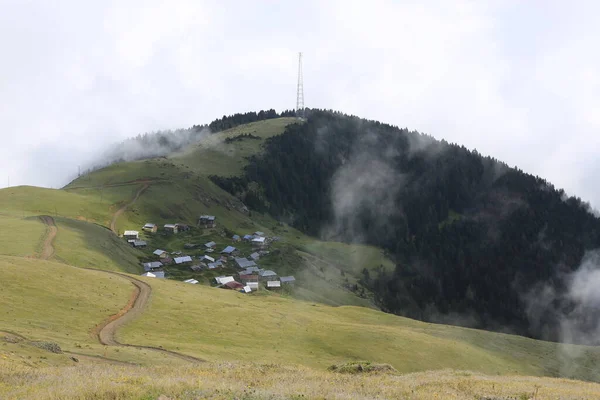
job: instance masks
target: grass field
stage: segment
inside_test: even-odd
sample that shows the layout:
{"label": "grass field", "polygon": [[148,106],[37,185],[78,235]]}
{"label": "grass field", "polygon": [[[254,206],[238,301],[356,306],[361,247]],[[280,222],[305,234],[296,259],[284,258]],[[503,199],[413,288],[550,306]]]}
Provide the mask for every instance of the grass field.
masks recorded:
{"label": "grass field", "polygon": [[291,366],[229,363],[209,364],[194,367],[146,368],[119,366],[108,368],[97,366],[33,369],[9,364],[0,360],[0,398],[57,399],[244,399],[248,400],[271,399],[345,399],[456,399],[460,400],[487,399],[501,400],[516,399],[555,400],[600,399],[600,384],[561,379],[509,376],[504,377],[484,375],[467,371],[434,371],[402,375],[390,373],[350,375]]}
{"label": "grass field", "polygon": [[31,339],[57,342],[61,347],[76,351],[76,345],[94,345],[98,342],[90,333],[93,327],[117,311],[126,304],[133,288],[127,281],[117,277],[99,272],[83,270],[53,262],[21,258],[0,256],[0,268],[3,278],[0,287],[0,330],[13,331]]}
{"label": "grass field", "polygon": [[[211,361],[251,361],[267,363],[296,364],[322,369],[333,363],[361,360],[367,356],[371,361],[390,364],[401,372],[412,372],[446,368],[475,370],[489,374],[560,375],[559,345],[516,336],[442,325],[429,324],[360,307],[333,307],[276,296],[248,296],[236,292],[196,285],[148,279],[153,289],[153,300],[147,312],[121,331],[122,339],[133,343],[162,345],[166,348],[201,357]],[[600,348],[580,347],[584,355],[577,361],[581,368],[570,372],[570,376],[599,380],[598,369],[585,367],[600,362]]]}
{"label": "grass field", "polygon": [[[394,264],[380,249],[361,245],[319,241],[267,216],[245,210],[242,203],[207,179],[210,174],[228,176],[240,173],[248,157],[261,151],[264,139],[282,132],[295,119],[281,118],[242,126],[213,135],[183,152],[164,158],[117,164],[78,178],[61,191],[23,186],[0,190],[0,342],[0,398],[156,398],[162,394],[175,397],[269,399],[288,398],[439,398],[550,399],[600,398],[598,385],[572,381],[517,376],[513,375],[555,376],[600,381],[600,348],[562,345],[515,336],[442,325],[424,323],[375,311],[373,302],[359,284],[363,270],[394,269]],[[297,287],[280,293],[263,290],[249,295],[208,287],[215,275],[234,273],[237,267],[194,273],[186,266],[165,268],[177,281],[194,277],[205,285],[191,285],[169,280],[143,279],[153,287],[146,312],[117,331],[117,338],[124,343],[161,347],[211,361],[203,365],[189,366],[181,359],[149,349],[99,345],[93,329],[125,306],[134,288],[126,279],[100,271],[83,270],[74,266],[140,274],[140,260],[150,260],[155,247],[200,256],[203,249],[184,251],[184,243],[218,242],[218,250],[232,243],[231,233],[242,235],[259,230],[281,238],[258,263],[283,275],[296,275]],[[217,229],[196,229],[176,235],[143,235],[150,245],[143,251],[135,250],[108,229],[116,211],[130,202],[144,185],[148,189],[116,219],[116,231],[139,230],[145,222],[195,224],[198,214],[217,215]],[[345,375],[326,371],[329,365],[364,360],[393,365],[397,373]],[[51,261],[38,260],[46,230],[38,215],[52,215],[58,228]],[[51,353],[39,342],[58,344],[64,353]],[[245,257],[252,252],[249,244],[235,244]],[[258,137],[229,141],[247,133]],[[142,366],[121,365],[132,362]]]}
{"label": "grass field", "polygon": [[21,218],[13,216],[5,216],[0,214],[0,223],[2,227],[0,230],[0,254],[10,255],[11,256],[32,257],[36,256],[41,251],[41,239],[47,229],[42,222],[36,218]]}
{"label": "grass field", "polygon": [[115,236],[111,231],[104,227],[86,222],[64,218],[54,218],[59,231],[54,242],[55,252],[54,259],[70,265],[114,271],[123,271],[131,273],[143,273],[138,258],[143,254],[134,249],[122,239]]}
{"label": "grass field", "polygon": [[[2,277],[0,290],[0,359],[21,365],[37,366],[54,365],[72,365],[71,354],[55,354],[32,346],[30,342],[49,342],[58,344],[63,351],[74,353],[82,364],[106,363],[99,356],[119,361],[146,364],[154,364],[181,365],[182,361],[152,351],[130,348],[101,346],[92,331],[97,325],[122,308],[128,302],[134,287],[125,279],[98,271],[85,270],[54,262],[14,257],[0,256],[0,270]],[[6,336],[11,336],[7,331],[27,338],[14,344],[2,339]]]}

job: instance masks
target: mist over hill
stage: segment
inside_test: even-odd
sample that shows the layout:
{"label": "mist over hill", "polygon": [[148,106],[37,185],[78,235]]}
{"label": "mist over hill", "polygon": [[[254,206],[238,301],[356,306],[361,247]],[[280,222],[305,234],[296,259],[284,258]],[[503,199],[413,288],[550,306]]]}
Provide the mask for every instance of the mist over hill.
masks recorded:
{"label": "mist over hill", "polygon": [[294,115],[293,111],[287,110],[277,113],[273,108],[266,111],[239,113],[217,119],[208,124],[195,125],[189,128],[159,131],[141,134],[112,145],[107,148],[97,157],[84,167],[86,173],[120,162],[126,162],[166,156],[170,154],[175,153],[213,133],[232,128],[239,125],[269,119]]}
{"label": "mist over hill", "polygon": [[598,258],[594,250],[600,247],[600,222],[589,205],[557,188],[543,178],[531,175],[477,152],[406,129],[329,111],[310,110],[306,122],[289,125],[284,134],[267,140],[264,154],[252,158],[242,177],[211,177],[215,182],[244,201],[252,209],[268,213],[310,234],[333,240],[379,245],[395,259],[397,265],[393,273],[364,271],[363,283],[372,289],[380,306],[387,311],[420,319],[516,333],[544,339],[596,344],[599,330],[598,298],[586,283],[596,285]]}

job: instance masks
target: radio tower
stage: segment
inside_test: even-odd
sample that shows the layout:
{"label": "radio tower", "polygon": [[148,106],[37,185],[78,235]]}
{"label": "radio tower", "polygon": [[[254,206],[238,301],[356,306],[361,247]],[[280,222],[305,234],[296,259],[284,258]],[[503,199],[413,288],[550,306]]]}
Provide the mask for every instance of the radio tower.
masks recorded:
{"label": "radio tower", "polygon": [[297,119],[304,119],[305,114],[304,99],[303,81],[302,62],[302,54],[300,51],[299,55],[298,74],[297,91],[296,114]]}

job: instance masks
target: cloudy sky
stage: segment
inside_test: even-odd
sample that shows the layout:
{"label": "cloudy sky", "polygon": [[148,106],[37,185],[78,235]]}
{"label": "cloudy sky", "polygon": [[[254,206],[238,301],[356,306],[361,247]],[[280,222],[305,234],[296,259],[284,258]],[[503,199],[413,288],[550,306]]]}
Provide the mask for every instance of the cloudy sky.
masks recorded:
{"label": "cloudy sky", "polygon": [[0,0],[0,186],[24,184],[58,187],[68,182],[80,164],[85,165],[106,145],[140,133],[206,123],[225,114],[271,108],[279,110],[295,107],[297,52],[304,51],[305,100],[308,107],[333,109],[421,131],[472,148],[542,177],[599,207],[600,141],[600,55],[598,48],[600,2],[538,0],[454,1],[250,1],[51,1]]}

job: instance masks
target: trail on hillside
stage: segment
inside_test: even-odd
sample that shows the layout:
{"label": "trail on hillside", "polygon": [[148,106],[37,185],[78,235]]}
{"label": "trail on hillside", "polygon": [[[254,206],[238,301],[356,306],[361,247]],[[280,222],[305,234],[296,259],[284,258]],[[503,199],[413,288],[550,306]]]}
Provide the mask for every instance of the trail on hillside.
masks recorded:
{"label": "trail on hillside", "polygon": [[49,216],[39,216],[43,223],[47,225],[47,231],[45,235],[42,247],[42,252],[39,258],[44,260],[48,260],[54,253],[53,242],[56,236],[57,232],[57,228],[53,218]]}
{"label": "trail on hillside", "polygon": [[141,184],[150,184],[158,182],[164,181],[164,179],[136,179],[136,180],[114,183],[112,183],[94,186],[78,186],[66,187],[65,190],[91,189],[100,189],[112,187],[116,187],[132,185]]}
{"label": "trail on hillside", "polygon": [[[137,364],[124,361],[117,360],[105,357],[98,355],[93,355],[70,351],[66,351],[61,349],[62,354],[73,356],[77,356],[78,359],[83,359],[96,361],[99,360],[114,364],[121,365],[137,365]],[[8,330],[0,330],[0,334],[8,335],[4,337],[8,337],[10,342],[15,343],[24,342],[30,345],[34,340],[29,339],[22,335],[16,332]]]}
{"label": "trail on hillside", "polygon": [[112,231],[116,234],[118,234],[116,227],[116,223],[120,215],[130,206],[135,203],[141,194],[149,187],[149,183],[147,181],[136,193],[133,199],[128,203],[123,206],[115,212],[111,221],[110,226],[111,231]]}
{"label": "trail on hillside", "polygon": [[[143,281],[121,273],[91,268],[79,268],[89,270],[115,275],[130,281],[135,287],[133,292],[127,304],[116,314],[110,317],[98,325],[93,329],[93,333],[101,344],[109,346],[123,346],[156,351],[160,352],[191,362],[205,362],[202,359],[157,347],[120,343],[115,337],[117,329],[141,315],[145,308],[151,295],[152,289],[150,285]],[[52,242],[56,236],[57,232],[57,228],[54,219],[49,216],[42,216],[41,219],[49,228],[55,228],[48,231],[44,240],[44,255],[46,252],[46,244],[53,251]],[[146,187],[146,186],[137,192],[136,199]]]}
{"label": "trail on hillside", "polygon": [[[127,275],[115,272],[105,271],[100,271],[119,276],[128,280],[136,287],[129,301],[118,313],[110,317],[94,328],[93,332],[97,337],[101,344],[111,346],[122,346],[153,350],[168,354],[190,362],[204,362],[204,360],[195,357],[164,349],[160,347],[126,344],[119,342],[115,337],[117,329],[141,315],[146,307],[152,291],[151,286],[140,280]],[[89,268],[84,268],[96,271],[100,270]]]}

